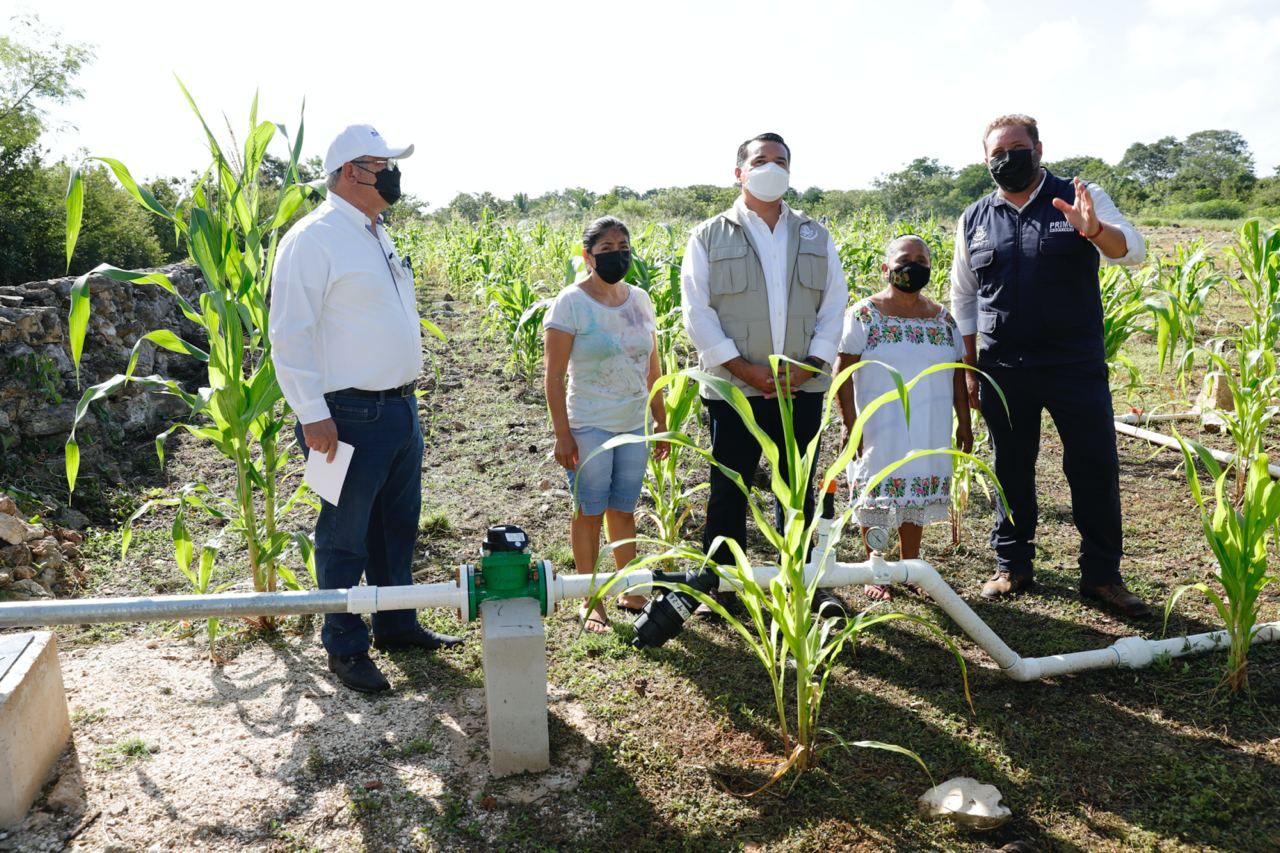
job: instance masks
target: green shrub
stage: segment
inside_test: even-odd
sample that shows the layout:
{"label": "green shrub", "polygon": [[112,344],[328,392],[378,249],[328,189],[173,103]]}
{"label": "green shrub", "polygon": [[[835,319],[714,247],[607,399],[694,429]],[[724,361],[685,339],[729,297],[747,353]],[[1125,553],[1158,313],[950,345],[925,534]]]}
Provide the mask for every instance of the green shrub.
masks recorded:
{"label": "green shrub", "polygon": [[1263,206],[1250,209],[1248,213],[1248,218],[1258,218],[1275,222],[1280,222],[1280,204],[1275,205]]}
{"label": "green shrub", "polygon": [[1246,211],[1246,206],[1241,202],[1222,199],[1216,199],[1185,204],[1178,204],[1166,206],[1162,212],[1169,217],[1191,219],[1231,220],[1244,218]]}

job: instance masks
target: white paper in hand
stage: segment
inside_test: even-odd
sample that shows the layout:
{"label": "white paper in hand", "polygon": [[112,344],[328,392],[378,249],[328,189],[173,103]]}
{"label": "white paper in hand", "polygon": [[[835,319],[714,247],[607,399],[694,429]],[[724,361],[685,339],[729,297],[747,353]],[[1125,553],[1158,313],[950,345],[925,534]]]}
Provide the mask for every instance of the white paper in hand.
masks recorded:
{"label": "white paper in hand", "polygon": [[303,480],[313,491],[330,504],[337,505],[354,450],[353,445],[339,441],[333,463],[326,462],[326,455],[313,450],[309,452]]}

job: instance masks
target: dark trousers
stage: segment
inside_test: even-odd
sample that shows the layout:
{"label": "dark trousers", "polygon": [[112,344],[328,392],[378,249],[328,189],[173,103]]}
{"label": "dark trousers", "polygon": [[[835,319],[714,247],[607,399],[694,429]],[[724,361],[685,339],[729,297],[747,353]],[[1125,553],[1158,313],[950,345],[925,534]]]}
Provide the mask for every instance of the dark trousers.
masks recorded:
{"label": "dark trousers", "polygon": [[[315,531],[315,559],[319,586],[324,590],[356,587],[363,576],[371,586],[412,584],[411,566],[421,506],[421,465],[424,446],[414,397],[378,399],[331,394],[325,396],[341,440],[355,447],[337,507],[323,500]],[[359,614],[326,613],[320,638],[331,655],[345,656],[365,652],[370,648],[368,629]],[[396,610],[372,614],[373,631],[377,636],[390,636],[412,630],[416,624],[416,610]],[[307,451],[299,426],[295,430],[305,455]]]}
{"label": "dark trousers", "polygon": [[1014,520],[1001,502],[997,501],[997,519],[990,538],[1000,568],[1016,575],[1032,572],[1038,512],[1035,471],[1039,449],[1042,410],[1048,411],[1057,428],[1063,446],[1063,468],[1070,490],[1073,520],[1081,535],[1079,562],[1082,584],[1093,586],[1120,582],[1119,565],[1123,549],[1116,441],[1106,366],[1089,364],[1033,368],[982,367],[1002,388],[1009,406],[1008,415],[987,379],[980,379],[980,404],[993,441],[996,473],[1005,493]]}
{"label": "dark trousers", "polygon": [[[749,486],[752,482],[763,450],[733,408],[723,400],[703,398],[710,424],[712,454],[719,463],[740,474]],[[747,499],[738,486],[712,465],[703,548],[705,553],[717,536],[732,538],[745,547],[747,524]],[[796,441],[803,447],[816,435],[820,423],[824,394],[797,392],[793,398],[793,426]],[[782,476],[787,477],[782,420],[777,399],[748,398],[753,416],[763,431],[780,449]],[[804,508],[806,520],[814,516],[813,469],[806,473],[807,490]],[[733,558],[729,549],[723,545],[712,556],[716,564],[733,564]],[[775,502],[775,526],[780,530],[783,523],[783,508]]]}

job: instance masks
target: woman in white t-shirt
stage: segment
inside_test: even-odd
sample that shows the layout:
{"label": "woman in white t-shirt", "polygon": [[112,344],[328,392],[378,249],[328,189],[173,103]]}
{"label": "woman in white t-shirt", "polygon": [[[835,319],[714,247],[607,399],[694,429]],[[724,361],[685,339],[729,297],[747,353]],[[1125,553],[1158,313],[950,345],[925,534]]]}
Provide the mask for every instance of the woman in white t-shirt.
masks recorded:
{"label": "woman in white t-shirt", "polygon": [[[649,391],[660,374],[656,346],[656,317],[647,292],[623,281],[631,263],[628,228],[615,217],[602,217],[586,227],[583,238],[583,257],[591,275],[561,291],[545,315],[545,391],[555,436],[554,458],[566,469],[575,504],[570,529],[576,572],[592,573],[599,557],[602,522],[606,525],[610,543],[635,537],[635,510],[650,452],[648,443],[628,443],[587,458],[614,435],[626,434],[644,435],[647,403],[657,432],[666,431],[666,415],[661,393],[648,400]],[[586,616],[586,629],[596,633],[607,632],[607,618],[602,605]],[[636,556],[634,542],[613,548],[615,563],[620,569]],[[638,610],[645,602],[644,596],[622,596],[617,603],[626,610]],[[652,446],[653,456],[663,459],[669,448],[663,442]]]}
{"label": "woman in white t-shirt", "polygon": [[[967,453],[973,448],[966,384],[959,368],[924,375],[910,392],[910,423],[897,399],[877,409],[863,425],[861,448],[847,471],[856,517],[864,532],[871,526],[897,527],[902,559],[919,558],[923,526],[948,519],[953,458],[946,454],[927,455],[906,464],[868,490],[865,486],[882,468],[920,449],[952,448],[952,409],[957,414],[956,444]],[[892,366],[908,382],[933,365],[963,361],[966,347],[949,311],[920,292],[929,281],[931,262],[927,244],[917,235],[903,235],[889,242],[881,268],[887,286],[847,309],[837,363],[837,373],[863,358]],[[837,390],[843,419],[845,444],[862,407],[895,387],[890,372],[875,364],[860,369]],[[893,596],[889,586],[868,585],[864,591],[872,600],[887,600]]]}

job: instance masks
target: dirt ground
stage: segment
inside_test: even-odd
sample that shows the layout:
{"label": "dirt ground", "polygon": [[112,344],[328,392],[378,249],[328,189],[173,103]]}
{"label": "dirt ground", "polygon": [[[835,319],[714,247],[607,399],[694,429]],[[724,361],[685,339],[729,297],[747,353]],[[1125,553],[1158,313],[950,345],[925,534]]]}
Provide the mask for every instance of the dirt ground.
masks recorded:
{"label": "dirt ground", "polygon": [[[568,612],[547,619],[553,770],[501,782],[487,777],[479,628],[443,611],[422,615],[425,624],[467,637],[463,648],[439,655],[404,653],[376,657],[396,689],[375,699],[346,692],[326,670],[315,621],[289,620],[273,635],[229,625],[211,664],[201,625],[141,625],[59,629],[61,658],[73,720],[73,747],[22,828],[0,835],[0,850],[571,850],[982,850],[1020,841],[1035,850],[1280,850],[1280,648],[1258,646],[1251,658],[1252,693],[1234,700],[1217,689],[1223,656],[1193,655],[1139,672],[1105,671],[1023,685],[1011,682],[935,608],[906,595],[893,606],[939,623],[969,662],[976,714],[965,707],[956,663],[939,640],[909,624],[871,632],[834,668],[822,723],[841,739],[895,742],[919,752],[937,781],[964,774],[998,785],[1016,818],[987,837],[917,818],[914,800],[931,782],[912,762],[890,753],[842,748],[828,735],[820,769],[750,800],[731,793],[759,776],[755,761],[781,752],[767,681],[728,627],[697,624],[659,651],[630,649],[622,616],[616,634],[585,638]],[[541,392],[508,374],[503,350],[479,331],[479,310],[437,284],[425,291],[424,311],[449,334],[419,381],[427,445],[418,580],[440,581],[477,556],[482,531],[491,524],[515,522],[529,531],[535,554],[568,569],[568,495],[553,459]],[[957,547],[943,525],[927,531],[924,554],[1019,654],[1038,655],[1102,647],[1126,635],[1161,636],[1159,619],[1134,625],[1083,605],[1075,592],[1075,535],[1057,435],[1046,422],[1038,471],[1042,499],[1037,591],[1009,602],[981,603],[976,591],[992,565],[985,543],[991,507],[980,495],[971,502]],[[160,473],[145,435],[120,455],[137,460],[124,484],[102,483],[95,518],[102,526],[85,544],[85,595],[186,591],[167,544],[170,515],[144,517],[127,559],[120,560],[115,524],[145,496],[198,478],[217,491],[227,484],[225,465],[207,448],[178,436]],[[1181,583],[1212,578],[1214,568],[1177,454],[1119,438],[1127,555],[1124,571],[1133,589],[1160,606]],[[1171,620],[1170,634],[1209,630],[1219,623],[1202,599],[1187,597]],[[228,544],[220,559],[220,580],[243,578],[243,558]],[[1280,619],[1280,597],[1272,587],[1263,615]],[[1157,382],[1134,402],[1168,398]],[[306,510],[288,522],[300,530],[313,523]],[[60,459],[52,452],[43,465],[56,476]],[[840,558],[860,558],[848,544]]]}

